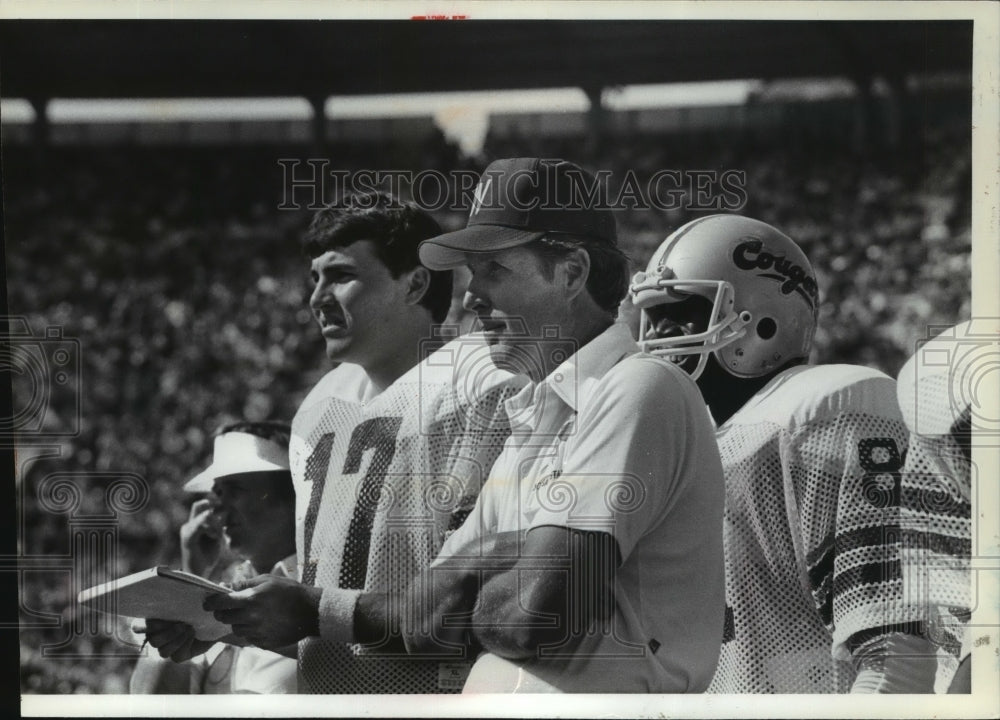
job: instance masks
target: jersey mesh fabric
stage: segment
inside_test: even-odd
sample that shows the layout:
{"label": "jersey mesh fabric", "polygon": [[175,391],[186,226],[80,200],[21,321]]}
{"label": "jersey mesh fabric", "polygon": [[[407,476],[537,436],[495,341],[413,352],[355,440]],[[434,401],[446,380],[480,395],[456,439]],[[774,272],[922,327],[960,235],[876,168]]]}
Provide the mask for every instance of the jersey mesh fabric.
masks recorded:
{"label": "jersey mesh fabric", "polygon": [[921,601],[937,610],[936,616],[929,618],[932,638],[952,655],[958,655],[964,630],[972,606],[969,566],[971,555],[971,506],[970,501],[971,468],[968,458],[951,436],[924,436],[912,435],[907,454],[902,482],[901,518],[903,545],[902,567],[906,593],[914,602]]}
{"label": "jersey mesh fabric", "polygon": [[[453,368],[422,366],[411,371],[366,404],[351,398],[352,392],[337,386],[337,369],[327,376],[328,391],[313,392],[294,417],[290,459],[297,492],[298,540],[303,583],[326,588],[351,588],[402,596],[412,578],[434,558],[448,532],[458,526],[472,507],[488,471],[509,432],[501,402],[515,392],[509,376],[495,373],[472,401],[453,377]],[[417,693],[459,691],[462,685],[439,683],[440,664],[378,649],[378,645],[348,645],[312,637],[299,642],[299,683],[302,693]]]}
{"label": "jersey mesh fabric", "polygon": [[724,528],[727,614],[723,648],[709,692],[742,693],[792,693],[847,692],[854,680],[851,652],[892,632],[917,632],[925,611],[908,603],[902,591],[899,489],[900,470],[908,436],[897,407],[893,382],[880,373],[850,366],[794,368],[778,376],[717,431],[727,488]]}
{"label": "jersey mesh fabric", "polygon": [[[933,627],[938,641],[949,651],[944,661],[956,661],[952,654],[959,637],[969,633],[964,625],[968,622],[972,603],[970,564],[972,544],[971,499],[975,491],[971,455],[972,408],[969,399],[974,394],[966,382],[976,374],[968,369],[977,356],[972,350],[982,345],[981,338],[971,344],[955,341],[974,334],[972,323],[964,323],[946,331],[917,350],[900,371],[897,390],[903,415],[912,433],[904,469],[902,503],[905,538],[903,565],[907,593],[943,607]],[[959,653],[968,653],[970,649],[967,641]],[[950,363],[940,363],[941,358],[948,358]]]}

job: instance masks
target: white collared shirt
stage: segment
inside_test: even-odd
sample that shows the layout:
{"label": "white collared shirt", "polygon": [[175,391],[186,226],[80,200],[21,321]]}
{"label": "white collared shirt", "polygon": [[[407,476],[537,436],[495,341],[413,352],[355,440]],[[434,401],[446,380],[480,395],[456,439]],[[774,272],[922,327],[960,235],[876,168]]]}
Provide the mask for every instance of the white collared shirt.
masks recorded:
{"label": "white collared shirt", "polygon": [[[641,353],[624,325],[614,324],[541,380],[506,402],[513,430],[491,471],[473,513],[445,544],[441,556],[449,556],[481,534],[554,526],[609,533],[616,539],[622,559],[616,578],[616,609],[611,630],[587,637],[572,655],[522,662],[517,687],[495,686],[495,691],[643,692],[703,691],[713,675],[721,641],[724,616],[722,529],[724,481],[713,432],[698,390],[688,376],[669,362]],[[486,692],[475,667],[468,683]],[[524,682],[525,672],[542,682]],[[476,667],[496,667],[482,659]]]}
{"label": "white collared shirt", "polygon": [[[295,659],[253,646],[239,647],[220,642],[215,644],[203,655],[193,661],[195,665],[192,674],[192,694],[287,694],[297,692],[297,663]],[[279,577],[297,578],[297,566],[296,555],[291,555],[277,562],[269,572]],[[253,577],[258,574],[248,560],[236,571],[241,578]]]}

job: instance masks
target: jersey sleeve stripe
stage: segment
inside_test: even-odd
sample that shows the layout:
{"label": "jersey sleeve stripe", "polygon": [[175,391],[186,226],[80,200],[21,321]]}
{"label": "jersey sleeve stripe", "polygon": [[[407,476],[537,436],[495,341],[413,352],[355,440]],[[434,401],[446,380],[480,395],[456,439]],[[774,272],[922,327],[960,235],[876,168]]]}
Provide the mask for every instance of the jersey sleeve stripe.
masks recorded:
{"label": "jersey sleeve stripe", "polygon": [[916,488],[904,486],[901,490],[901,506],[910,511],[921,511],[936,516],[944,516],[967,519],[971,517],[971,504],[948,495],[942,491],[924,488]]}
{"label": "jersey sleeve stripe", "polygon": [[834,576],[834,594],[839,595],[857,587],[882,584],[902,579],[902,565],[898,559],[887,561],[868,563],[853,567]]}
{"label": "jersey sleeve stripe", "polygon": [[911,530],[904,529],[901,535],[906,548],[920,548],[935,553],[962,558],[969,558],[971,554],[971,537],[956,537],[934,532]]}
{"label": "jersey sleeve stripe", "polygon": [[884,625],[866,629],[853,634],[847,639],[846,644],[852,655],[860,648],[872,641],[893,633],[901,633],[919,636],[926,636],[925,624],[919,620],[908,622]]}
{"label": "jersey sleeve stripe", "polygon": [[890,523],[882,525],[855,529],[838,535],[836,545],[838,553],[846,553],[863,547],[880,547],[892,544],[898,544],[902,532],[898,524]]}

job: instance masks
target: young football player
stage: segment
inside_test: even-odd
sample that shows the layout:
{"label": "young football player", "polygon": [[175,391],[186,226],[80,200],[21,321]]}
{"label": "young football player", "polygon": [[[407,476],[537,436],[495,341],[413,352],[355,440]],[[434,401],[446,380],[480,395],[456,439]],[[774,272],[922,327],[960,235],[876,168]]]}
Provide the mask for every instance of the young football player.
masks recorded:
{"label": "young football player", "polygon": [[297,499],[296,524],[300,581],[265,576],[247,582],[242,590],[210,599],[205,605],[240,636],[261,647],[278,649],[297,644],[300,693],[422,693],[460,690],[469,665],[454,660],[411,657],[381,636],[365,635],[357,600],[363,593],[400,598],[413,578],[433,559],[449,531],[458,526],[469,511],[509,429],[500,404],[511,390],[512,375],[495,370],[481,338],[458,338],[443,347],[431,328],[444,319],[451,301],[451,273],[429,270],[418,263],[417,244],[442,232],[427,212],[383,194],[366,194],[318,211],[304,239],[314,288],[309,303],[324,338],[328,357],[341,364],[322,379],[301,405],[293,421],[290,458]]}
{"label": "young football player", "polygon": [[645,272],[632,279],[631,301],[640,311],[640,344],[647,352],[671,358],[693,375],[717,425],[716,435],[727,479],[724,535],[727,609],[722,654],[709,691],[728,693],[931,692],[934,686],[936,645],[924,626],[925,606],[909,602],[903,588],[900,525],[900,480],[908,435],[895,399],[895,383],[881,372],[849,365],[807,365],[820,306],[816,278],[805,253],[788,237],[767,223],[739,216],[717,215],[693,220],[670,235],[654,253]]}

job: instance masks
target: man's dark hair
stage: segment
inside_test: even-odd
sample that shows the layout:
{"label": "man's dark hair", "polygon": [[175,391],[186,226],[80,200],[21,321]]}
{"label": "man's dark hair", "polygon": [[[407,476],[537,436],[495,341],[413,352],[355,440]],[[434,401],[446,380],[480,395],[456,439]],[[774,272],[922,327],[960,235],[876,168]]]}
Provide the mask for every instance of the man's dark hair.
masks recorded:
{"label": "man's dark hair", "polygon": [[586,289],[599,307],[613,315],[617,313],[618,307],[628,290],[629,268],[629,259],[619,248],[604,241],[589,237],[566,234],[550,234],[524,246],[533,252],[540,260],[544,277],[549,280],[553,279],[556,263],[578,249],[584,249],[590,257],[590,270],[586,283]]}
{"label": "man's dark hair", "polygon": [[[401,202],[387,193],[374,192],[350,195],[317,211],[303,239],[303,251],[313,259],[328,251],[344,247],[361,240],[372,241],[377,256],[394,278],[419,266],[418,246],[422,241],[442,234],[442,228],[428,213],[414,204]],[[442,322],[447,315],[451,302],[453,277],[451,271],[430,271],[430,283],[419,304],[427,308],[435,322]]]}

